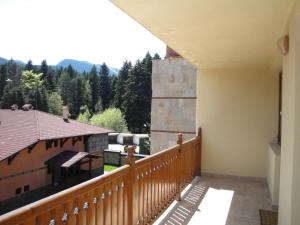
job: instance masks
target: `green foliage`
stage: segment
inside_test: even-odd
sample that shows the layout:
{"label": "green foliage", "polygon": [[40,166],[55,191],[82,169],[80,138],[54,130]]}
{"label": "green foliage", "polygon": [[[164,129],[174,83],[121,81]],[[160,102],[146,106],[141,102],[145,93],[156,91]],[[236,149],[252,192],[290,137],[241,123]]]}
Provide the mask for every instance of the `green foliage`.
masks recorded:
{"label": "green foliage", "polygon": [[34,73],[33,70],[26,70],[22,72],[22,75],[21,80],[22,86],[25,92],[33,90],[36,90],[41,87],[43,83],[42,76],[44,74],[40,73]]}
{"label": "green foliage", "polygon": [[21,81],[21,86],[23,91],[25,102],[28,103],[32,104],[36,109],[39,109],[45,111],[47,110],[47,96],[46,91],[43,87],[42,89],[43,82],[42,77],[43,73],[34,73],[33,70],[25,70],[22,72]]}
{"label": "green foliage", "polygon": [[0,101],[1,99],[1,98],[4,92],[4,89],[6,85],[7,81],[6,82],[7,78],[7,69],[6,65],[2,65],[2,67],[0,64]]}
{"label": "green foliage", "polygon": [[101,66],[101,69],[99,77],[100,77],[100,96],[102,100],[102,103],[103,109],[107,109],[109,107],[111,98],[111,92],[110,83],[109,70],[106,64],[104,62]]}
{"label": "green foliage", "polygon": [[129,72],[132,68],[132,65],[130,61],[125,61],[122,67],[119,72],[115,86],[115,90],[114,103],[115,107],[119,108],[123,111],[124,111],[123,107],[124,95],[125,89],[125,85],[127,81]]}
{"label": "green foliage", "polygon": [[[31,103],[36,109],[60,115],[62,110],[62,105],[68,105],[72,117],[84,122],[89,122],[93,114],[97,114],[93,118],[93,123],[100,123],[104,126],[109,127],[117,131],[127,131],[127,124],[130,131],[140,133],[149,132],[151,105],[151,97],[152,93],[151,88],[152,59],[160,59],[159,55],[155,54],[153,58],[148,52],[144,58],[133,65],[129,61],[125,61],[117,76],[110,76],[107,64],[103,63],[98,74],[95,66],[88,72],[78,73],[70,65],[66,68],[58,68],[47,65],[46,59],[42,61],[40,66],[34,66],[31,60],[24,66],[18,65],[14,60],[10,60],[5,64],[0,66],[0,108],[10,108],[11,105],[16,104],[20,107],[26,103]],[[107,119],[111,113],[116,119]],[[119,109],[109,109],[115,107]]]}
{"label": "green foliage", "polygon": [[88,108],[88,106],[84,105],[86,106],[82,106],[80,109],[80,113],[77,119],[77,121],[85,123],[89,123],[90,117],[91,119],[91,114]]}
{"label": "green foliage", "polygon": [[94,108],[99,100],[100,93],[100,89],[99,85],[100,81],[98,75],[97,76],[96,66],[94,65],[91,70],[88,76],[89,77],[89,81],[91,88],[91,106],[92,112],[96,112],[96,109]]}
{"label": "green foliage", "polygon": [[96,125],[112,129],[117,132],[126,132],[128,131],[126,121],[120,110],[116,108],[108,108],[110,109],[106,109],[103,113],[96,114],[90,119],[90,123],[93,125]]}
{"label": "green foliage", "polygon": [[56,115],[62,115],[62,111],[63,103],[61,96],[56,92],[52,92],[49,96],[48,101],[48,112]]}
{"label": "green foliage", "polygon": [[25,70],[31,71],[32,70],[33,72],[34,68],[32,62],[32,60],[29,60],[25,66]]}

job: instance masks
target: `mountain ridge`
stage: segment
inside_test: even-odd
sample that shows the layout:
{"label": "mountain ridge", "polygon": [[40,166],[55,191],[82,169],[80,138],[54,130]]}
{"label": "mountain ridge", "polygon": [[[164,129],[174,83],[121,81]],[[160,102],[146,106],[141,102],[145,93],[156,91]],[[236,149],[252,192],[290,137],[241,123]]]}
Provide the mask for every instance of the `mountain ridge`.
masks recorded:
{"label": "mountain ridge", "polygon": [[[87,61],[84,61],[72,59],[63,59],[55,65],[49,65],[57,68],[61,67],[64,68],[68,67],[70,64],[73,68],[73,69],[80,73],[87,72],[88,72],[92,69],[93,65],[95,65],[98,73],[99,71],[100,73],[101,64],[94,64]],[[116,68],[115,68],[108,66],[110,75],[117,75],[119,70]],[[7,63],[9,60],[2,57],[0,57],[0,65]],[[20,60],[13,60],[19,65],[25,66],[24,65],[26,64]],[[35,66],[39,66],[41,65],[37,65]]]}

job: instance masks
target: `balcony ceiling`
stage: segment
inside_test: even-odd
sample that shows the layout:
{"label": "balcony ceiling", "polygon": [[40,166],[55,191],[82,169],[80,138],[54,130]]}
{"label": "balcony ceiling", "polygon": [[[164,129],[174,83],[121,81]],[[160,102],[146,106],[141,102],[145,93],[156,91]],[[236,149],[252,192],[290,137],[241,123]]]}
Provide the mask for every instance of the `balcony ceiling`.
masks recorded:
{"label": "balcony ceiling", "polygon": [[199,68],[222,68],[267,67],[270,63],[276,51],[276,41],[283,31],[290,10],[294,0],[112,0],[112,2],[172,48]]}

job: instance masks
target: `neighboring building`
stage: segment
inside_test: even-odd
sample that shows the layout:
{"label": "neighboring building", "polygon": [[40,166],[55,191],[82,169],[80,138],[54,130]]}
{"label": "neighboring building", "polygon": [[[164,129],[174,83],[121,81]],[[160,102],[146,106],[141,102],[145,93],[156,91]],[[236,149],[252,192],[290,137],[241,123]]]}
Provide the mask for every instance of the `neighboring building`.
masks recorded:
{"label": "neighboring building", "polygon": [[0,201],[43,187],[50,184],[58,185],[70,182],[74,183],[79,182],[82,177],[86,179],[103,173],[103,152],[108,146],[108,133],[110,130],[82,123],[46,113],[34,110],[25,111],[21,110],[0,110]]}
{"label": "neighboring building", "polygon": [[177,137],[173,134],[182,133],[184,140],[188,140],[194,137],[196,133],[196,103],[197,99],[196,94],[197,74],[197,70],[194,66],[184,59],[171,49],[167,48],[166,60],[153,60],[152,77],[152,96],[151,119],[151,154],[152,154],[175,145]]}

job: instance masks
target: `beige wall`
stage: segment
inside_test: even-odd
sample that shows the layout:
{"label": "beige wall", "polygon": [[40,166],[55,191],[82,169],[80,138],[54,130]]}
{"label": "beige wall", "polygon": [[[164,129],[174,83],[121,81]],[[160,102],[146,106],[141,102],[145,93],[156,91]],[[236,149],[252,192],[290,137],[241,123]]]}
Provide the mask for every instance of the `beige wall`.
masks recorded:
{"label": "beige wall", "polygon": [[283,91],[282,134],[281,159],[280,189],[279,196],[279,225],[300,225],[300,196],[299,192],[300,188],[300,178],[299,174],[300,170],[300,95],[300,14],[300,1],[298,0],[297,1],[289,20],[285,33],[289,34],[290,42],[289,53],[283,57]]}
{"label": "beige wall", "polygon": [[277,115],[278,77],[272,75],[265,70],[236,69],[200,70],[198,76],[197,126],[201,126],[203,130],[203,149],[202,172],[207,173],[257,177],[266,177],[267,171],[267,155],[269,143],[273,140],[277,133]]}
{"label": "beige wall", "polygon": [[269,145],[268,155],[268,159],[267,163],[268,167],[267,179],[271,197],[272,205],[274,205],[278,206],[279,192],[280,171],[280,146],[277,144],[273,144],[273,143]]}

